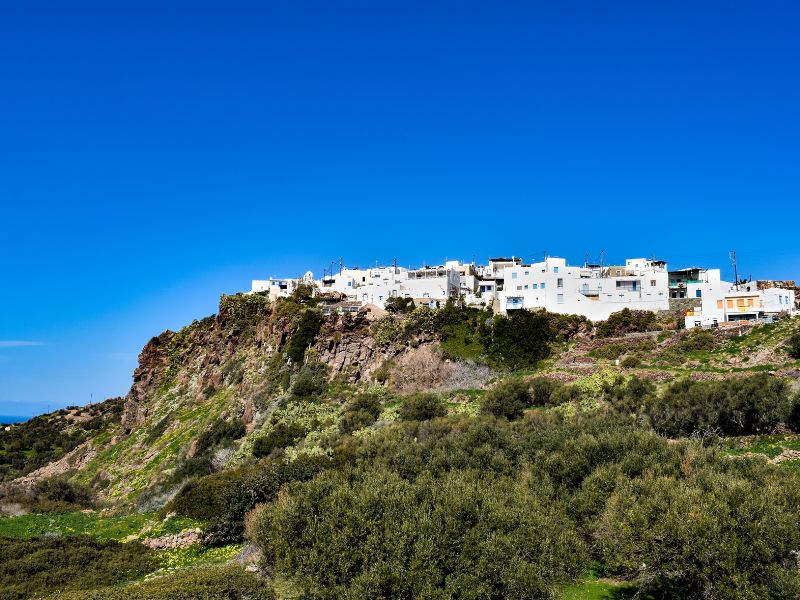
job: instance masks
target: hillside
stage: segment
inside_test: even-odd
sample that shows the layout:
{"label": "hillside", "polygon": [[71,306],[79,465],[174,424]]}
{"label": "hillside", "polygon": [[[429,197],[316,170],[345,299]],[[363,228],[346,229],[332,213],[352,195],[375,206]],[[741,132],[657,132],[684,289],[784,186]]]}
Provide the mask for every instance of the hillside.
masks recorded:
{"label": "hillside", "polygon": [[[791,598],[800,584],[785,562],[800,545],[800,530],[788,520],[800,502],[795,447],[800,448],[799,361],[791,342],[800,332],[799,318],[739,331],[679,331],[672,317],[625,312],[594,326],[583,318],[519,311],[507,317],[455,306],[434,310],[400,306],[392,313],[323,314],[324,302],[304,291],[272,304],[262,295],[222,296],[218,314],[153,338],[142,350],[128,396],[89,407],[64,409],[0,432],[3,475],[0,508],[15,517],[0,518],[0,536],[8,536],[5,553],[25,555],[19,544],[46,544],[38,535],[55,531],[81,552],[137,552],[138,570],[115,580],[98,565],[97,576],[80,584],[77,597],[117,597],[110,586],[131,580],[126,593],[153,597],[192,585],[246,597],[247,588],[284,597],[551,597],[551,593],[581,594],[582,582],[599,593],[677,593],[687,597],[730,597],[731,572],[757,597]],[[770,552],[729,557],[728,571],[690,570],[675,577],[667,551],[701,539],[723,553],[725,544],[767,543]],[[670,519],[700,510],[697,528],[657,542],[641,532],[670,532]],[[724,513],[732,533],[705,540],[703,529]],[[780,538],[743,527],[745,517],[754,519]],[[673,515],[664,507],[681,499],[688,504]],[[641,571],[642,555],[652,557],[653,571]],[[704,559],[690,552],[679,560],[691,565]],[[638,512],[638,497],[648,498],[650,512]],[[220,591],[221,581],[230,579],[238,590]],[[30,598],[25,590],[0,597]],[[770,505],[748,505],[760,496]]]}

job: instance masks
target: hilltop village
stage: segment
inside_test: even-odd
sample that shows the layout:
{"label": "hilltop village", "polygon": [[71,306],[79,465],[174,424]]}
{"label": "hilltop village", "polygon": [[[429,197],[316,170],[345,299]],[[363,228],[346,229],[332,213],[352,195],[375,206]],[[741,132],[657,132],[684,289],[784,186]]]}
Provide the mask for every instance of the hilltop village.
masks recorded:
{"label": "hilltop village", "polygon": [[565,258],[547,257],[539,262],[526,263],[519,257],[489,259],[486,265],[448,261],[440,265],[411,269],[395,266],[379,266],[365,269],[341,265],[338,272],[325,273],[321,279],[315,279],[311,271],[298,278],[273,278],[252,281],[251,293],[264,293],[272,299],[288,296],[301,284],[311,285],[316,291],[332,300],[326,309],[330,312],[355,312],[371,305],[383,308],[399,299],[411,300],[418,306],[437,307],[450,299],[461,300],[468,306],[490,307],[501,315],[519,309],[543,309],[554,313],[582,315],[593,321],[605,320],[613,313],[624,309],[650,311],[679,310],[684,314],[686,328],[724,326],[744,321],[757,322],[794,314],[797,309],[797,288],[794,281],[756,280],[734,282],[722,281],[720,269],[693,267],[670,271],[665,261],[642,258],[627,259],[624,265],[610,266],[587,263],[580,267],[567,265]]}

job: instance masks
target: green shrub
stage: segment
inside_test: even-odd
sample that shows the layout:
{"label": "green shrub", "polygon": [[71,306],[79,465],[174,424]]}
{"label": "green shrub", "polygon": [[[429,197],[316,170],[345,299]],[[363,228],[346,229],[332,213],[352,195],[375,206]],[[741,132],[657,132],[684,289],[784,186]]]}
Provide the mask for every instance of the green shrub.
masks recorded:
{"label": "green shrub", "polygon": [[710,351],[715,349],[718,344],[716,338],[712,332],[698,328],[694,328],[690,334],[681,338],[678,344],[679,349],[690,352],[703,351]]}
{"label": "green shrub", "polygon": [[314,309],[308,308],[300,312],[297,325],[286,346],[286,354],[291,359],[294,364],[302,364],[307,349],[315,340],[320,330],[322,322],[322,317],[320,312]]}
{"label": "green shrub", "polygon": [[331,471],[305,484],[290,487],[290,496],[257,512],[254,538],[263,549],[266,568],[292,574],[307,598],[553,598],[555,583],[579,574],[586,565],[586,549],[560,504],[553,502],[548,485],[507,478],[484,477],[477,473],[447,473],[435,478],[426,476],[410,481],[390,472],[372,471],[356,479]]}
{"label": "green shrub", "polygon": [[625,307],[623,310],[611,314],[607,320],[597,323],[596,328],[596,333],[598,337],[609,337],[620,336],[628,333],[652,331],[658,328],[656,314],[650,311],[633,311]]}
{"label": "green shrub", "polygon": [[196,453],[200,454],[217,447],[228,446],[234,441],[244,436],[246,431],[245,426],[242,422],[238,420],[232,421],[218,420],[198,437],[196,445]]}
{"label": "green shrub", "polygon": [[661,476],[630,480],[619,486],[595,527],[595,534],[600,541],[601,555],[609,572],[614,575],[637,578],[644,591],[667,592],[664,597],[697,600],[708,598],[751,598],[790,599],[800,597],[800,577],[795,550],[800,543],[800,530],[792,513],[799,498],[797,485],[783,491],[770,483],[766,486],[748,476],[716,472],[700,464],[688,463],[685,479]]}
{"label": "green shrub", "polygon": [[384,309],[392,313],[408,313],[414,310],[415,306],[413,299],[395,296],[390,298],[385,302]]}
{"label": "green shrub", "polygon": [[38,596],[60,590],[84,590],[125,581],[145,574],[157,568],[153,552],[138,542],[132,542],[123,544],[113,541],[99,541],[86,536],[44,537],[30,539],[16,539],[0,538],[0,595],[5,599],[20,599]]}
{"label": "green shrub", "polygon": [[65,476],[58,476],[39,481],[34,485],[33,489],[36,499],[40,503],[46,502],[58,505],[62,505],[68,510],[76,508],[90,508],[94,507],[94,499],[91,490],[87,487],[81,484],[70,481]]}
{"label": "green shrub", "polygon": [[267,435],[257,438],[254,443],[252,452],[254,456],[258,458],[267,456],[277,449],[281,449],[295,444],[307,434],[307,431],[301,426],[297,424],[287,424],[280,422],[275,424]]}
{"label": "green shrub", "polygon": [[615,360],[627,351],[628,347],[623,344],[613,343],[609,343],[589,351],[589,355],[595,358],[610,360]]}
{"label": "green shrub", "polygon": [[635,368],[641,366],[642,362],[638,356],[632,355],[623,359],[620,364],[624,368]]}
{"label": "green shrub", "polygon": [[317,397],[325,393],[328,388],[328,367],[324,363],[318,362],[312,362],[306,364],[301,367],[295,379],[292,389],[292,395],[301,398],[310,398]]}
{"label": "green shrub", "polygon": [[227,565],[186,569],[147,581],[121,587],[112,587],[77,593],[61,593],[52,600],[274,600],[276,596],[274,591],[268,583],[257,576],[247,572],[241,566]]}
{"label": "green shrub", "polygon": [[559,382],[546,377],[536,377],[529,383],[532,406],[547,406],[552,404],[551,399],[554,393],[564,385]]}
{"label": "green shrub", "polygon": [[579,403],[583,397],[583,391],[577,386],[573,384],[568,385],[563,385],[553,391],[551,395],[550,402],[553,406],[558,406],[569,403]]}
{"label": "green shrub", "polygon": [[175,512],[183,516],[210,523],[205,532],[205,543],[217,545],[241,541],[244,530],[244,521],[246,513],[259,503],[270,502],[274,500],[280,487],[287,482],[307,480],[332,465],[329,458],[315,456],[302,456],[288,464],[275,460],[267,459],[203,477],[185,486],[177,496],[162,509],[163,513]]}
{"label": "green shrub", "polygon": [[657,430],[671,436],[683,436],[695,434],[722,433],[728,435],[741,435],[770,432],[777,424],[788,421],[793,409],[793,403],[789,396],[788,387],[784,381],[762,373],[747,377],[739,377],[721,381],[701,382],[683,380],[670,385],[661,396],[654,396],[643,409]]}
{"label": "green shrub", "polygon": [[405,397],[400,407],[398,415],[401,420],[410,421],[426,421],[436,417],[440,417],[445,415],[447,411],[444,404],[437,395],[430,393],[418,393]]}
{"label": "green shrub", "polygon": [[350,402],[346,405],[340,421],[340,431],[343,433],[351,433],[375,422],[380,414],[382,406],[380,397],[376,394],[364,393],[358,395]]}
{"label": "green shrub", "polygon": [[549,344],[555,337],[546,313],[540,311],[516,310],[507,317],[499,315],[494,318],[488,350],[489,357],[494,365],[504,368],[514,370],[534,367],[540,361],[550,355],[550,348]]}
{"label": "green shrub", "polygon": [[800,333],[796,333],[789,338],[787,342],[788,344],[788,352],[789,356],[795,359],[800,359]]}
{"label": "green shrub", "polygon": [[481,412],[499,417],[504,417],[508,419],[515,419],[521,416],[524,410],[532,404],[532,399],[530,387],[525,381],[513,379],[501,382],[486,392],[481,400]]}

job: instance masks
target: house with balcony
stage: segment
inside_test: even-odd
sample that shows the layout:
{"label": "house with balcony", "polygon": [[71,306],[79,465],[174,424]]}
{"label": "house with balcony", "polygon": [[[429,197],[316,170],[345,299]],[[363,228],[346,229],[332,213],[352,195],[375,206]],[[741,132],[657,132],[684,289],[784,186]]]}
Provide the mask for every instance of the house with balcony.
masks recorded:
{"label": "house with balcony", "polygon": [[498,293],[500,312],[522,309],[543,309],[556,313],[584,315],[591,320],[604,320],[614,312],[627,308],[634,310],[665,310],[669,308],[667,272],[661,265],[649,264],[641,258],[639,265],[624,269],[619,276],[605,276],[606,270],[569,266],[563,258],[549,257],[542,262],[530,264],[521,264],[506,268],[504,272],[504,289]]}
{"label": "house with balcony", "polygon": [[685,314],[685,327],[689,329],[696,327],[710,327],[723,326],[745,322],[750,322],[783,316],[790,316],[796,313],[794,290],[778,288],[757,289],[754,285],[751,290],[742,285],[738,291],[735,286],[717,295],[709,294],[703,297],[701,306],[690,309]]}

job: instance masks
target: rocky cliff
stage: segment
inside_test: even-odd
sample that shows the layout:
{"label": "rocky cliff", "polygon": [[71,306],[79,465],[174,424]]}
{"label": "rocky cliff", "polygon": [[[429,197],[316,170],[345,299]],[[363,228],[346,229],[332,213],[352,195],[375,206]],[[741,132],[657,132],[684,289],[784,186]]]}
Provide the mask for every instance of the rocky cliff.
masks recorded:
{"label": "rocky cliff", "polygon": [[[407,384],[413,387],[414,377],[421,377],[426,388],[456,376],[486,378],[487,373],[465,373],[441,358],[434,336],[419,334],[411,345],[383,344],[375,337],[376,317],[368,313],[322,315],[312,306],[293,300],[271,303],[259,295],[222,296],[218,314],[195,322],[177,332],[167,331],[152,339],[142,348],[130,391],[124,399],[121,420],[59,460],[57,473],[69,472],[72,478],[92,486],[101,497],[113,503],[124,504],[147,502],[155,507],[176,491],[183,465],[197,453],[198,438],[220,421],[245,424],[245,436],[219,460],[223,463],[244,459],[252,453],[252,440],[260,436],[265,422],[286,395],[303,364],[323,365],[328,380],[338,385],[373,384],[373,376],[380,368],[384,382],[394,368],[410,368]],[[26,483],[55,474],[53,468],[27,476]]]}

